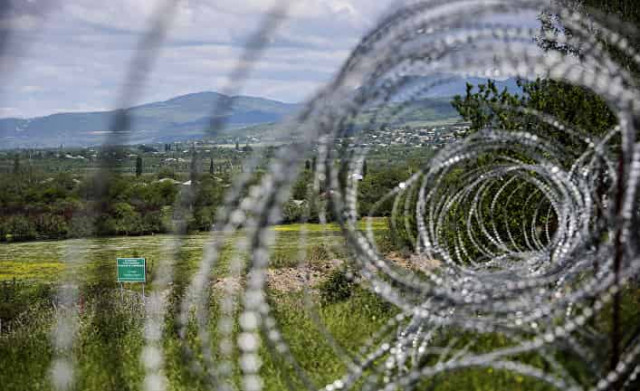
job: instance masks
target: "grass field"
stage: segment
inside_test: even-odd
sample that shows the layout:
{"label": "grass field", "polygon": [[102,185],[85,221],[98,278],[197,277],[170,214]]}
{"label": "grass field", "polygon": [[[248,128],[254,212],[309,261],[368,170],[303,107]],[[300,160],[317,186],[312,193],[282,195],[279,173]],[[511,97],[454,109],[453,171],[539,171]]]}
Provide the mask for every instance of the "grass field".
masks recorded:
{"label": "grass field", "polygon": [[[0,339],[0,389],[4,391],[51,390],[49,370],[54,353],[51,341],[51,332],[58,309],[55,305],[56,284],[71,274],[79,281],[81,302],[77,305],[79,324],[73,350],[73,361],[75,365],[74,390],[143,390],[144,371],[140,358],[144,342],[143,335],[144,309],[139,295],[140,285],[128,286],[123,297],[115,280],[115,257],[146,256],[151,274],[163,255],[163,244],[171,238],[166,235],[5,244],[0,246],[0,316],[4,319]],[[309,307],[304,293],[298,289],[270,289],[268,298],[273,316],[298,366],[294,367],[263,345],[261,349],[262,366],[260,370],[266,390],[304,389],[301,372],[317,390],[343,375],[348,366],[344,354],[357,358],[362,345],[398,313],[397,309],[356,283],[340,280],[332,286],[328,281],[343,270],[339,267],[325,271],[310,293],[313,306]],[[213,389],[186,358],[184,346],[188,346],[195,355],[195,362],[201,362],[200,339],[192,323],[184,340],[179,337],[177,319],[180,297],[199,263],[209,233],[185,236],[181,254],[176,262],[174,284],[166,319],[163,339],[165,357],[164,372],[169,382],[169,390],[200,390]],[[346,257],[339,226],[287,225],[274,227],[277,237],[273,250],[271,269],[285,272],[296,267],[303,243],[307,249],[305,261],[321,265]],[[417,389],[445,391],[473,390],[484,391],[531,391],[552,389],[529,378],[492,369],[475,368],[466,370],[419,385]],[[217,345],[220,291],[214,283],[227,275],[228,259],[239,237],[232,237],[211,277],[209,325],[214,353]],[[482,351],[509,345],[509,341],[497,335],[470,336],[451,329],[434,334],[434,344],[464,346],[473,340],[473,350]],[[242,371],[235,367],[228,381],[233,389],[240,389]],[[383,241],[386,231],[386,221],[381,219],[373,222],[376,235]],[[544,365],[538,356],[523,356],[524,361],[536,366]],[[325,336],[328,331],[343,353],[338,353]],[[81,255],[64,255],[77,246],[86,249]],[[236,322],[233,333],[237,335],[241,329]],[[571,365],[572,358],[560,358]],[[300,241],[303,230],[306,241]],[[579,375],[582,370],[579,366],[575,370]],[[635,308],[633,302],[624,304]]]}
{"label": "grass field", "polygon": [[[98,267],[111,268],[115,279],[115,258],[137,256],[147,258],[148,267],[152,270],[155,263],[160,259],[160,255],[166,242],[171,239],[171,235],[155,235],[151,236],[99,238],[80,240],[47,241],[0,244],[0,281],[16,279],[33,283],[54,283],[59,280],[63,271],[74,267],[80,269],[74,272],[81,280],[91,278],[90,269]],[[273,227],[276,234],[276,243],[272,248],[273,252],[271,267],[291,267],[297,265],[300,245],[305,240],[307,252],[315,254],[320,250],[328,256],[344,256],[344,251],[341,247],[342,237],[339,226],[332,224],[327,225],[311,224],[293,224]],[[184,256],[188,261],[187,266],[191,269],[195,268],[202,257],[204,245],[216,235],[216,232],[191,234],[184,237],[181,248]],[[79,245],[86,249],[81,258],[65,256],[65,249]],[[386,229],[385,219],[376,219],[373,224],[374,232],[383,233]],[[224,262],[231,249],[228,245],[220,262]],[[228,238],[229,245],[235,243],[239,236]]]}
{"label": "grass field", "polygon": [[[139,256],[147,258],[149,276],[162,257],[163,244],[172,238],[167,235],[123,237],[3,244],[0,248],[0,315],[4,320],[0,334],[0,382],[2,390],[51,390],[48,371],[53,355],[50,336],[56,309],[54,305],[56,284],[71,275],[78,281],[83,302],[79,317],[81,326],[77,333],[74,354],[77,373],[75,386],[79,390],[140,390],[144,371],[138,358],[143,345],[142,330],[143,316],[142,304],[139,299],[140,285],[128,285],[123,300],[116,282],[115,257]],[[322,337],[314,322],[305,313],[302,292],[288,291],[272,293],[273,311],[280,321],[284,333],[290,337],[294,354],[301,353],[300,364],[312,373],[311,378],[320,384],[334,380],[344,370],[344,366],[328,344],[323,342]],[[320,314],[335,337],[354,347],[369,336],[393,311],[372,295],[360,289],[354,289],[354,294],[348,299],[321,307]],[[340,245],[342,237],[338,226],[300,225],[274,226],[277,239],[273,249],[272,268],[293,268],[298,262],[303,230],[309,260],[319,263],[344,254]],[[175,323],[176,300],[172,300],[165,335],[166,372],[172,390],[207,389],[199,377],[190,372],[185,362]],[[177,297],[197,267],[210,234],[203,233],[185,236],[176,265],[174,293]],[[264,373],[267,389],[278,390],[286,387],[284,374],[292,370],[274,360],[264,351]],[[211,281],[225,277],[228,258],[238,236],[230,238]],[[211,320],[217,317],[216,292],[212,289]],[[375,231],[383,233],[387,223],[382,220],[374,222]],[[187,343],[197,347],[197,335],[189,335]],[[84,248],[81,254],[69,255],[70,248]],[[356,322],[362,326],[354,329],[352,322]],[[314,342],[309,344],[310,335]]]}

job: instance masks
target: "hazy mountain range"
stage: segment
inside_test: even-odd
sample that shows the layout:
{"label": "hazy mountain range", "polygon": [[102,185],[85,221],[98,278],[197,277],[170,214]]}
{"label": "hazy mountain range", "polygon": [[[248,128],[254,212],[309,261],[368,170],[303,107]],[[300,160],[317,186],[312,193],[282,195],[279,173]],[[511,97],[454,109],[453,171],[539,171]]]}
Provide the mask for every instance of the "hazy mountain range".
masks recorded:
{"label": "hazy mountain range", "polygon": [[[466,78],[454,77],[450,83],[436,85],[432,87],[426,97],[452,97],[456,95],[464,95],[466,92],[466,84],[468,83],[473,85],[486,84],[487,80],[486,78],[482,78],[472,77]],[[517,84],[516,79],[511,78],[504,80],[494,80],[495,83],[498,90],[501,91],[505,88],[512,93],[521,93],[522,89]]]}
{"label": "hazy mountain range", "polygon": [[[229,127],[237,128],[266,123],[277,122],[298,110],[299,106],[261,98],[241,96],[231,97],[213,92],[201,92],[177,97],[165,101],[146,104],[129,109],[130,119],[130,133],[128,142],[133,143],[158,142],[186,139],[200,133],[209,125],[212,112],[219,99],[229,99],[232,108],[227,123]],[[62,144],[66,146],[100,144],[111,127],[115,112],[110,111],[103,112],[63,113],[29,119],[18,119],[12,118],[0,119],[0,141],[4,148],[21,145],[57,146]]]}
{"label": "hazy mountain range", "polygon": [[[202,132],[209,124],[212,111],[220,99],[228,100],[231,108],[226,124],[228,128],[224,133],[225,137],[233,136],[233,132],[240,129],[267,129],[258,125],[274,124],[293,114],[301,108],[301,104],[290,104],[263,98],[243,96],[231,97],[214,92],[202,92],[175,97],[165,101],[140,105],[129,109],[131,123],[128,143],[168,142],[202,137]],[[60,113],[47,116],[27,119],[11,118],[0,119],[0,148],[31,147],[80,146],[100,144],[111,127],[114,116],[114,111],[101,112]],[[468,79],[458,78],[447,84],[437,86],[402,118],[395,118],[393,123],[439,120],[446,118],[453,118],[458,115],[448,102],[451,96],[465,93],[467,81],[472,84],[485,83],[485,79]],[[499,89],[506,88],[513,92],[519,90],[514,80],[509,80],[497,82]],[[244,135],[248,132],[238,131]]]}

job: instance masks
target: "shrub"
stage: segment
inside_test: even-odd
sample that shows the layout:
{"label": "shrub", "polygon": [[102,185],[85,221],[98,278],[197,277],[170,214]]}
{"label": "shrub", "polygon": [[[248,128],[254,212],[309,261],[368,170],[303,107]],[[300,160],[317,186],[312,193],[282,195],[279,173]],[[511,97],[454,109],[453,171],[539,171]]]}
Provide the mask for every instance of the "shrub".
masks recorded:
{"label": "shrub", "polygon": [[320,285],[319,289],[321,300],[323,304],[331,304],[341,302],[347,300],[354,294],[355,284],[349,271],[344,268],[340,268],[333,271],[329,276],[327,280]]}
{"label": "shrub", "polygon": [[65,218],[55,214],[46,213],[39,215],[36,219],[36,227],[38,234],[40,238],[52,239],[57,238],[66,237],[69,229],[67,222]]}
{"label": "shrub", "polygon": [[330,259],[330,252],[326,244],[322,243],[322,244],[312,246],[308,251],[307,258],[311,261],[321,261],[325,260]]}
{"label": "shrub", "polygon": [[174,169],[169,167],[163,167],[158,171],[157,176],[158,179],[169,178],[173,179],[177,179],[177,177]]}
{"label": "shrub", "polygon": [[282,223],[291,223],[300,222],[304,214],[305,208],[304,204],[299,205],[291,200],[284,204],[282,211]]}
{"label": "shrub", "polygon": [[54,298],[55,292],[49,285],[39,285],[31,286],[24,282],[14,279],[11,281],[4,281],[0,282],[0,320],[6,324],[16,319],[31,308],[41,304],[50,304]]}
{"label": "shrub", "polygon": [[9,220],[9,234],[12,239],[17,240],[28,240],[36,238],[36,229],[34,224],[27,217],[21,216],[12,216]]}
{"label": "shrub", "polygon": [[73,238],[80,238],[93,236],[95,232],[94,220],[91,216],[82,214],[78,214],[73,216],[69,225],[68,237]]}

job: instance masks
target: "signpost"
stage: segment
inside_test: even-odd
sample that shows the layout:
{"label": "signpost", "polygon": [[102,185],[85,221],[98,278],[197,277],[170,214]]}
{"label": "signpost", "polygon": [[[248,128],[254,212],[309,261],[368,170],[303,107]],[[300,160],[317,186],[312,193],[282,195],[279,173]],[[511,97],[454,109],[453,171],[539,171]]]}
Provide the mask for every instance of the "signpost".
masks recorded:
{"label": "signpost", "polygon": [[143,299],[144,301],[144,290],[146,279],[146,258],[117,258],[117,280],[121,285],[126,282],[133,283],[140,282],[138,283],[143,283],[142,291]]}
{"label": "signpost", "polygon": [[118,282],[122,283],[127,282],[139,282],[146,283],[146,262],[145,258],[117,258],[117,276]]}

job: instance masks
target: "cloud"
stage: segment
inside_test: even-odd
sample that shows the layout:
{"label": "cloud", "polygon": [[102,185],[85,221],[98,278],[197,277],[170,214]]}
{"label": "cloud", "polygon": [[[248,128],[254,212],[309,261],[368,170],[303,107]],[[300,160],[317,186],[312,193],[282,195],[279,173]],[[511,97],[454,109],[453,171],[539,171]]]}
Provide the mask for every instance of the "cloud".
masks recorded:
{"label": "cloud", "polygon": [[[3,66],[12,65],[12,74],[4,79],[0,91],[0,99],[9,110],[3,110],[0,115],[39,116],[52,113],[61,108],[74,111],[115,106],[117,96],[137,44],[162,2],[158,0],[113,0],[106,2],[91,0],[22,0],[8,18],[13,34],[13,45],[5,50]],[[369,0],[291,0],[288,17],[277,29],[269,41],[269,48],[242,92],[291,102],[302,100],[330,78],[363,33],[374,24],[380,5],[372,6]],[[236,65],[246,43],[276,2],[267,0],[182,0],[177,3],[171,26],[155,67],[150,75],[142,102],[168,98],[181,93],[219,89],[226,84],[226,77]],[[378,3],[389,3],[393,0],[386,0]]]}
{"label": "cloud", "polygon": [[[11,69],[11,73],[3,72],[4,78],[0,84],[0,103],[11,110],[0,111],[0,116],[8,115],[28,117],[46,115],[60,110],[75,111],[113,108],[131,60],[141,37],[164,0],[113,0],[107,1],[85,0],[14,0],[21,7],[13,9],[10,18],[13,34],[12,45],[5,50],[1,70]],[[280,24],[269,39],[269,46],[241,93],[293,102],[302,101],[312,94],[332,77],[364,33],[373,28],[381,14],[397,0],[290,0],[289,17]],[[184,93],[220,89],[227,84],[227,76],[235,66],[249,37],[258,29],[266,13],[272,9],[276,0],[178,0],[166,38],[139,103],[165,99]]]}
{"label": "cloud", "polygon": [[19,111],[17,108],[13,107],[0,107],[0,116],[3,117],[14,117],[18,115],[19,115]]}
{"label": "cloud", "polygon": [[30,85],[26,85],[21,88],[20,91],[21,92],[27,93],[40,92],[44,90],[41,86]]}

